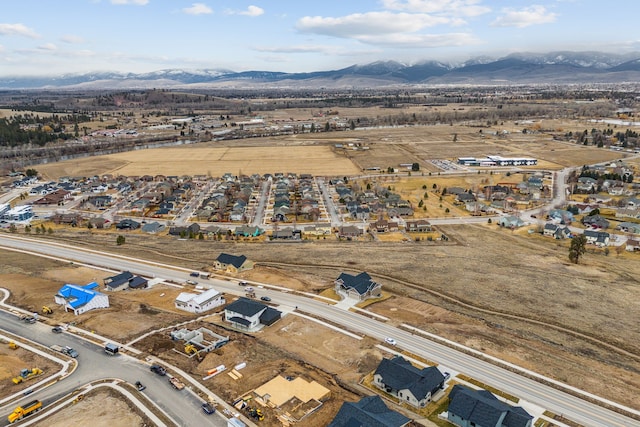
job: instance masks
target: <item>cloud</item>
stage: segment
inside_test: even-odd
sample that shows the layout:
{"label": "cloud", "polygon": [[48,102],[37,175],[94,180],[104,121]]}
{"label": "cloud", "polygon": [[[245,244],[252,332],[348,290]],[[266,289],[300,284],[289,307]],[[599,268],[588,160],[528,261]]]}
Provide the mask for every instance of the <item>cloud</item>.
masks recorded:
{"label": "cloud", "polygon": [[134,5],[138,5],[142,6],[148,4],[150,0],[111,0],[111,3],[115,5],[130,5],[128,4]]}
{"label": "cloud", "polygon": [[496,18],[491,24],[493,27],[515,27],[522,28],[534,25],[550,23],[555,21],[557,16],[556,13],[548,12],[544,6],[538,5],[533,5],[520,10],[516,10],[512,8],[506,8],[502,9],[503,15]]}
{"label": "cloud", "polygon": [[236,10],[228,9],[224,12],[229,15],[241,15],[255,17],[262,15],[265,13],[264,9],[254,5],[250,5],[246,10]]}
{"label": "cloud", "polygon": [[82,37],[74,35],[68,34],[70,35],[63,35],[60,39],[62,42],[70,44],[77,44],[84,43],[84,39]]}
{"label": "cloud", "polygon": [[38,38],[39,36],[35,31],[27,27],[23,24],[17,23],[19,24],[6,24],[0,23],[0,35],[7,35],[11,36],[14,35],[27,37],[32,38]]}
{"label": "cloud", "polygon": [[492,11],[489,7],[481,5],[481,0],[382,0],[383,7],[390,10],[403,11],[414,13],[423,13],[438,14],[450,16],[464,16],[471,17],[481,15]]}
{"label": "cloud", "polygon": [[44,45],[40,45],[37,49],[43,51],[55,51],[57,50],[57,46],[55,44],[51,43],[45,43]]}
{"label": "cloud", "polygon": [[480,44],[479,40],[469,33],[455,33],[433,34],[406,34],[399,33],[388,35],[372,35],[359,39],[363,42],[380,46],[385,46],[401,48],[432,48],[445,47],[466,46]]}
{"label": "cloud", "polygon": [[187,14],[193,15],[212,14],[213,10],[208,6],[202,3],[193,3],[191,7],[185,8],[182,9],[183,12]]}
{"label": "cloud", "polygon": [[360,40],[361,38],[385,34],[415,32],[427,27],[451,22],[448,18],[431,16],[426,14],[418,14],[383,12],[370,12],[366,13],[359,13],[336,18],[316,16],[312,17],[308,16],[300,19],[296,26],[299,31],[306,33],[311,33],[342,38],[352,38]]}
{"label": "cloud", "polygon": [[333,46],[323,45],[295,45],[293,46],[271,47],[257,47],[253,49],[260,52],[279,53],[324,53],[334,51],[337,49]]}

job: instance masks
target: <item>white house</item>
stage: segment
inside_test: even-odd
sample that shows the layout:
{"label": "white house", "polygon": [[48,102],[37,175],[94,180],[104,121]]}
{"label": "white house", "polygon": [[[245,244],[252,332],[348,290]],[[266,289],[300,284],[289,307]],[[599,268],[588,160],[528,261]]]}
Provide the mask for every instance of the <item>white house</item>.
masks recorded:
{"label": "white house", "polygon": [[179,294],[175,301],[175,306],[176,308],[194,313],[202,313],[222,305],[226,302],[221,293],[212,288],[200,294],[189,293],[185,292]]}
{"label": "white house", "polygon": [[76,315],[95,309],[110,307],[108,296],[96,290],[98,287],[98,283],[92,282],[84,286],[69,284],[65,284],[54,297],[55,303],[63,306],[66,311],[72,311]]}

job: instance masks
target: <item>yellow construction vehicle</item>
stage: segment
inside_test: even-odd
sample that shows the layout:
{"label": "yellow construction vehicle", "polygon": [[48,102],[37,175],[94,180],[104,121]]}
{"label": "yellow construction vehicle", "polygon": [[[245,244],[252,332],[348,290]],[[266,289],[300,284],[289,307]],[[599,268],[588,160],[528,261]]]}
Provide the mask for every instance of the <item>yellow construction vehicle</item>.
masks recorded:
{"label": "yellow construction vehicle", "polygon": [[15,342],[11,341],[8,344],[8,345],[10,349],[14,349],[14,350],[19,348],[19,347]]}
{"label": "yellow construction vehicle", "polygon": [[30,369],[22,369],[19,375],[19,376],[13,378],[12,380],[14,384],[19,384],[23,382],[24,381],[28,380],[37,376],[43,374],[43,370],[39,368],[32,368]]}
{"label": "yellow construction vehicle", "polygon": [[8,417],[8,422],[13,423],[41,409],[42,405],[42,402],[38,400],[34,400],[22,406],[17,407]]}
{"label": "yellow construction vehicle", "polygon": [[186,354],[190,355],[194,355],[199,359],[197,360],[201,360],[201,356],[199,353],[199,351],[195,345],[191,344],[187,344],[184,349]]}
{"label": "yellow construction vehicle", "polygon": [[53,312],[53,311],[50,307],[46,306],[43,306],[42,309],[42,313],[45,314],[52,314]]}

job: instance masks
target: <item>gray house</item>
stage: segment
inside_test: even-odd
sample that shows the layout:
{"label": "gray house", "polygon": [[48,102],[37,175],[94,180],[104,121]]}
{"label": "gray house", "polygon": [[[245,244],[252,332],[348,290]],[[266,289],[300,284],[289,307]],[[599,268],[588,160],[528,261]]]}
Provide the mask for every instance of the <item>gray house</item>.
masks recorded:
{"label": "gray house", "polygon": [[335,280],[335,290],[339,295],[343,295],[360,300],[364,300],[368,298],[375,298],[381,296],[381,289],[382,285],[374,281],[368,273],[363,272],[355,276],[345,273],[341,273],[339,277]]}
{"label": "gray house", "polygon": [[337,414],[328,427],[358,427],[362,426],[371,427],[402,427],[407,425],[411,420],[403,415],[388,408],[379,396],[370,396],[362,398],[359,402],[344,402]]}
{"label": "gray house", "polygon": [[427,367],[422,369],[417,368],[400,356],[397,356],[392,359],[383,359],[374,373],[374,384],[379,388],[405,402],[417,407],[424,407],[430,402],[434,394],[443,387],[445,379],[443,374],[434,366]]}
{"label": "gray house", "polygon": [[500,401],[492,394],[485,390],[473,390],[467,387],[460,385],[455,385],[451,391],[449,397],[450,401],[448,411],[448,420],[454,424],[461,427],[531,427],[532,423],[533,417],[520,407],[514,407]]}

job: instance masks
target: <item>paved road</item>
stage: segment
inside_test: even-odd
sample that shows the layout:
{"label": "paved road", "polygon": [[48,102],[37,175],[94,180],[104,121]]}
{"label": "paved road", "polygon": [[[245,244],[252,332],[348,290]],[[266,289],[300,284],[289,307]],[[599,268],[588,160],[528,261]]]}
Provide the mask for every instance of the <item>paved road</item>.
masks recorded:
{"label": "paved road", "polygon": [[[398,346],[427,359],[436,361],[457,371],[464,373],[535,404],[587,426],[597,426],[628,427],[638,425],[637,421],[524,377],[461,352],[376,320],[311,299],[287,293],[266,289],[258,289],[261,294],[269,295],[275,303],[291,307],[298,306],[300,310],[327,319],[352,331],[371,336],[382,340],[386,337],[394,337],[398,342]],[[156,264],[139,260],[84,250],[77,250],[70,246],[39,241],[35,239],[26,239],[8,235],[0,237],[0,245],[21,248],[90,264],[131,271],[140,274],[179,281],[183,281],[188,275],[188,270],[168,265]],[[234,284],[224,280],[202,280],[200,284],[211,284],[221,291],[234,293],[240,295],[244,291]],[[639,416],[640,411],[635,411]]]}
{"label": "paved road", "polygon": [[208,417],[200,408],[202,401],[185,390],[175,391],[168,382],[167,377],[160,377],[150,372],[148,366],[133,358],[123,355],[113,357],[105,354],[102,348],[70,334],[52,334],[50,326],[41,323],[29,324],[22,322],[13,315],[0,310],[0,329],[26,338],[49,347],[54,344],[71,346],[78,351],[78,366],[72,375],[45,388],[39,390],[17,401],[0,406],[0,412],[3,416],[0,422],[18,405],[37,398],[47,405],[65,396],[74,390],[96,380],[104,378],[119,378],[131,383],[139,380],[148,388],[142,392],[148,397],[174,420],[177,426],[212,425],[222,427],[227,426],[226,419],[217,414]]}

